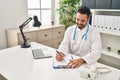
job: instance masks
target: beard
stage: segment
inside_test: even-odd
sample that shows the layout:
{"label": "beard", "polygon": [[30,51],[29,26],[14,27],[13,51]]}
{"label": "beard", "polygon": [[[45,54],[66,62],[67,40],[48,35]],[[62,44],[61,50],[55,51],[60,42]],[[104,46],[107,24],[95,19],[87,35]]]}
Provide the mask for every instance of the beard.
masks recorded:
{"label": "beard", "polygon": [[77,24],[78,28],[81,29],[85,28],[86,25],[82,24]]}

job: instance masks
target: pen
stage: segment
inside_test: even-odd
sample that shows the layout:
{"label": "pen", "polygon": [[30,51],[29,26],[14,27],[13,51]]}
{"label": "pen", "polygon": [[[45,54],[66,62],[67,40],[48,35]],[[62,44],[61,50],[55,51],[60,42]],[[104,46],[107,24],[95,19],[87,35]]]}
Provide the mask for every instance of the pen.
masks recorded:
{"label": "pen", "polygon": [[60,52],[56,50],[56,51],[59,55]]}
{"label": "pen", "polygon": [[57,53],[62,57],[62,56],[59,51],[56,50]]}
{"label": "pen", "polygon": [[[56,50],[57,53],[62,57],[62,56],[59,51]],[[66,63],[65,59],[64,60]]]}

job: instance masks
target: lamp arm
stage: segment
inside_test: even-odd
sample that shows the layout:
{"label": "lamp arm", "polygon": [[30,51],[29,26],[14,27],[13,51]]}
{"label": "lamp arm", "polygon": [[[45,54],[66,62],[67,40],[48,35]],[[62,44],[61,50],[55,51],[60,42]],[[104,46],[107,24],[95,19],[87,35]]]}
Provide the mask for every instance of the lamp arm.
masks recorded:
{"label": "lamp arm", "polygon": [[22,29],[20,29],[21,34],[24,42],[23,44],[25,45],[25,44],[27,40],[27,39],[24,34]]}
{"label": "lamp arm", "polygon": [[23,31],[24,26],[25,26],[33,19],[31,17],[27,19],[23,24],[19,26],[20,31],[24,42],[21,47],[24,48],[26,48],[30,46],[30,45],[27,44],[27,39],[24,34]]}
{"label": "lamp arm", "polygon": [[19,26],[20,29],[24,29],[22,28],[27,25],[32,19],[30,16],[23,24]]}

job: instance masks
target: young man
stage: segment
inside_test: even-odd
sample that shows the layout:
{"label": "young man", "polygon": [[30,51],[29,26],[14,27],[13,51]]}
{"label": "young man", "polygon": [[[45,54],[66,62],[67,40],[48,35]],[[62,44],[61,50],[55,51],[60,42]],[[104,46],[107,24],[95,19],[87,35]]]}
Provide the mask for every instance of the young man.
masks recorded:
{"label": "young man", "polygon": [[58,49],[59,54],[58,52],[56,55],[56,57],[57,61],[61,61],[63,60],[65,55],[68,53],[74,54],[80,56],[80,58],[71,60],[70,61],[68,64],[68,66],[72,68],[76,68],[85,63],[90,64],[96,62],[100,58],[101,54],[102,47],[101,44],[101,40],[99,32],[93,27],[90,26],[89,23],[88,24],[91,14],[90,9],[84,6],[81,6],[78,10],[76,16],[76,25],[74,25],[68,28],[67,29],[64,36],[63,40],[60,45]]}

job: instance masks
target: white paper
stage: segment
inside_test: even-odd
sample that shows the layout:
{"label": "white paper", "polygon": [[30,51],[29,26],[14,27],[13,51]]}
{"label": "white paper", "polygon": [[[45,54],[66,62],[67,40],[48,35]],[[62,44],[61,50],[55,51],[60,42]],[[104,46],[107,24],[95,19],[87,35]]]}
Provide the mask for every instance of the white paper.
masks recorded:
{"label": "white paper", "polygon": [[71,60],[71,56],[69,55],[68,55],[64,57],[64,60],[59,62],[59,60],[58,62],[54,56],[53,59],[53,66],[57,66],[55,67],[60,66],[67,66],[70,60]]}
{"label": "white paper", "polygon": [[68,65],[68,64],[70,61],[70,60],[79,58],[79,57],[71,54],[67,54],[64,58],[64,60],[59,62],[59,61],[56,60],[55,56],[53,56],[53,67],[58,67],[63,68],[61,67],[65,68],[69,68]]}

